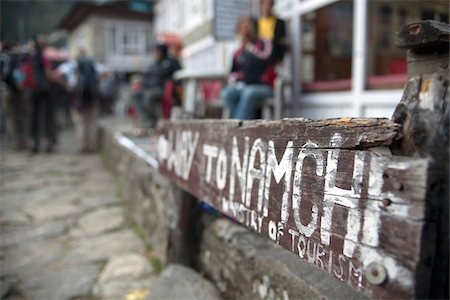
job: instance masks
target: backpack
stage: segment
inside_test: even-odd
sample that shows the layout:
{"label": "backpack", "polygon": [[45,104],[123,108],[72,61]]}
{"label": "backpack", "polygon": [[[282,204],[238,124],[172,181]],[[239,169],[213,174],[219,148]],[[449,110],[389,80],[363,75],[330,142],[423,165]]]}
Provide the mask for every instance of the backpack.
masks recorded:
{"label": "backpack", "polygon": [[87,58],[81,58],[77,60],[77,72],[78,78],[77,83],[74,89],[74,92],[78,101],[81,106],[88,106],[92,104],[95,100],[97,95],[97,74],[94,63],[93,61]]}
{"label": "backpack", "polygon": [[44,64],[42,56],[36,56],[32,57],[29,57],[20,64],[18,70],[22,75],[24,77],[21,84],[24,88],[37,92],[43,92],[48,91],[50,87],[50,83],[48,81],[46,77],[44,68]]}

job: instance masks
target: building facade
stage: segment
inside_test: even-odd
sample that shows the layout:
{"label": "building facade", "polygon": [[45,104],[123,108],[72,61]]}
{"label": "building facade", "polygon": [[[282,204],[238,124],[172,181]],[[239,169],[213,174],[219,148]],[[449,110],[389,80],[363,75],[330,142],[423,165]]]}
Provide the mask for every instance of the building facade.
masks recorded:
{"label": "building facade", "polygon": [[[406,51],[395,47],[395,34],[404,24],[423,19],[431,19],[448,22],[449,4],[447,0],[301,0],[275,0],[275,11],[288,25],[290,51],[285,63],[286,74],[292,79],[292,94],[288,101],[285,115],[290,117],[322,118],[347,116],[358,117],[390,117],[402,94],[402,89],[406,79]],[[259,0],[235,0],[231,1],[203,0],[180,1],[174,0],[160,0],[155,7],[155,27],[156,33],[167,31],[179,34],[183,38],[185,46],[183,53],[184,68],[188,69],[210,71],[227,71],[236,45],[233,41],[234,23],[241,14],[258,15]]]}
{"label": "building facade", "polygon": [[60,28],[68,30],[69,34],[68,39],[68,48],[71,55],[73,56],[77,49],[83,49],[97,61],[103,64],[113,71],[126,73],[141,72],[152,62],[152,56],[151,54],[155,39],[153,35],[152,18],[150,3],[139,1],[117,1],[108,3],[95,5],[96,4],[79,3],[75,5],[61,23]]}

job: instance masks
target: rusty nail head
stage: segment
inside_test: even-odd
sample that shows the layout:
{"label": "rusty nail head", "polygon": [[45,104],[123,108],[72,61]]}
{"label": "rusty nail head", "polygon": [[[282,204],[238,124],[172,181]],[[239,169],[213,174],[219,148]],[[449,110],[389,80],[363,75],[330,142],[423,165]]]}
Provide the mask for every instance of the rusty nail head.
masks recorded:
{"label": "rusty nail head", "polygon": [[382,200],[383,205],[386,207],[391,205],[392,204],[392,200],[386,198]]}
{"label": "rusty nail head", "polygon": [[418,35],[421,31],[421,25],[419,24],[414,24],[409,26],[409,33],[412,35]]}
{"label": "rusty nail head", "polygon": [[375,262],[371,262],[367,267],[365,271],[365,275],[369,283],[376,285],[379,285],[386,281],[388,276],[385,268],[382,264]]}

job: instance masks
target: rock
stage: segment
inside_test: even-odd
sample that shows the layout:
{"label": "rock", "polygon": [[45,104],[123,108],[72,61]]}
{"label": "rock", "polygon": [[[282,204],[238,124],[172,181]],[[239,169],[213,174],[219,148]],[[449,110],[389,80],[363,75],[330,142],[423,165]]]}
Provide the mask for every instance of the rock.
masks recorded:
{"label": "rock", "polygon": [[94,296],[104,299],[115,299],[119,300],[126,299],[126,295],[136,290],[145,291],[151,287],[153,275],[152,269],[148,261],[144,256],[135,254],[121,255],[123,256],[114,257],[110,260],[101,274],[97,282],[94,286],[93,291]]}
{"label": "rock", "polygon": [[26,213],[32,217],[34,221],[39,222],[48,220],[52,220],[65,218],[79,214],[83,212],[84,208],[76,205],[72,203],[53,201],[52,202],[46,203],[42,205],[33,205],[25,208]]}
{"label": "rock", "polygon": [[8,249],[5,254],[5,258],[2,262],[2,276],[15,275],[19,275],[19,274],[32,272],[44,267],[52,262],[61,258],[64,253],[64,247],[59,241],[50,241],[40,241],[25,243],[21,246]]}
{"label": "rock", "polygon": [[91,265],[80,265],[68,268],[60,268],[56,267],[52,268],[44,268],[36,273],[31,273],[21,277],[21,287],[27,295],[31,296],[31,299],[59,300],[72,299],[76,297],[88,295],[95,279],[99,268],[93,264]]}
{"label": "rock", "polygon": [[122,207],[109,207],[107,208],[99,209],[89,213],[81,217],[78,222],[78,226],[80,234],[84,236],[93,236],[110,231],[116,229],[120,227],[125,223],[124,212]]}
{"label": "rock", "polygon": [[6,248],[15,244],[23,242],[27,242],[52,238],[59,236],[65,233],[68,227],[68,222],[58,221],[60,222],[52,222],[36,225],[19,226],[12,228],[3,229],[1,241],[0,248]]}
{"label": "rock", "polygon": [[76,203],[77,204],[87,208],[92,208],[100,206],[117,204],[121,204],[121,200],[116,196],[112,194],[104,193],[103,193],[99,195],[94,195],[84,196],[77,200]]}
{"label": "rock", "polygon": [[201,276],[193,270],[184,266],[178,265],[169,265],[162,273],[160,277],[155,281],[148,300],[177,299],[183,300],[196,299],[221,299],[219,292],[213,284]]}
{"label": "rock", "polygon": [[133,253],[142,254],[146,251],[143,242],[129,229],[118,231],[96,237],[87,238],[74,242],[71,246],[72,250],[70,254],[68,255],[67,260],[72,262],[81,261],[94,261],[98,262],[105,261],[115,256],[125,253]]}

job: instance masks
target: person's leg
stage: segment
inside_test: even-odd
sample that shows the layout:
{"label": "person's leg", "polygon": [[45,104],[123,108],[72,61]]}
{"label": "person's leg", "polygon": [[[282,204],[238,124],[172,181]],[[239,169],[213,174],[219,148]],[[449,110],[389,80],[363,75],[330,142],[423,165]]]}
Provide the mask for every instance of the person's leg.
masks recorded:
{"label": "person's leg", "polygon": [[73,107],[71,110],[72,121],[74,126],[76,138],[79,146],[79,151],[82,152],[86,151],[86,149],[84,143],[84,133],[85,131],[84,126],[85,124],[83,120],[83,113],[78,110],[77,108]]}
{"label": "person's leg", "polygon": [[244,89],[237,107],[235,117],[238,119],[251,119],[255,117],[256,106],[259,102],[263,101],[268,98],[273,97],[273,89],[266,85],[247,85]]}
{"label": "person's leg", "polygon": [[26,132],[25,128],[26,120],[25,120],[27,115],[26,110],[25,97],[23,93],[19,92],[16,99],[17,103],[16,127],[17,129],[17,143],[18,149],[22,149],[25,148],[26,144]]}
{"label": "person's leg", "polygon": [[6,125],[7,135],[11,142],[11,146],[15,149],[20,149],[25,146],[23,132],[22,121],[25,116],[21,114],[21,108],[23,104],[21,102],[21,94],[9,89],[10,88],[5,88],[6,95],[5,100],[5,105]]}
{"label": "person's leg", "polygon": [[155,128],[157,123],[158,119],[162,117],[162,112],[161,103],[164,91],[160,88],[158,87],[154,87],[156,88],[150,88],[150,89],[146,91],[145,97],[147,101],[148,113],[148,127],[151,128]]}
{"label": "person's leg", "polygon": [[88,147],[87,147],[89,151],[95,151],[97,147],[97,130],[98,132],[97,123],[98,117],[100,113],[100,108],[94,105],[90,107],[86,113],[87,121],[87,139]]}
{"label": "person's leg", "polygon": [[236,110],[238,106],[243,89],[235,86],[230,86],[232,87],[227,87],[221,91],[221,95],[220,96],[227,109],[229,110],[229,118],[236,118],[235,116],[236,114]]}
{"label": "person's leg", "polygon": [[144,94],[143,90],[140,90],[132,95],[132,104],[134,105],[137,115],[138,123],[140,128],[141,127],[142,128],[144,121],[145,123],[146,115],[145,106],[143,102],[144,102]]}
{"label": "person's leg", "polygon": [[56,132],[54,114],[54,110],[55,110],[54,106],[53,95],[50,93],[43,94],[42,102],[44,113],[44,126],[45,134],[47,141],[47,151],[49,152],[53,151],[53,148],[56,143]]}
{"label": "person's leg", "polygon": [[38,152],[39,150],[39,138],[40,140],[39,134],[40,112],[40,98],[37,92],[32,92],[30,100],[31,104],[31,113],[30,132],[32,143],[32,149],[30,149],[34,152]]}

